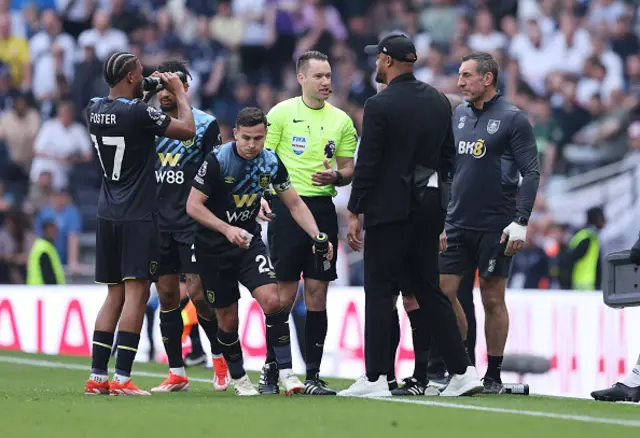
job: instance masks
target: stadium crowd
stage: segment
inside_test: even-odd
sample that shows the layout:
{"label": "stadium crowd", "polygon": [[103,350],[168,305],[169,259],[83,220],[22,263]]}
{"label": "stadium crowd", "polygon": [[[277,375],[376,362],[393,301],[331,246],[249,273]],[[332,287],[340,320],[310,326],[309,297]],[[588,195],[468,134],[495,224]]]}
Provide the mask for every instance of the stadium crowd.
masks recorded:
{"label": "stadium crowd", "polygon": [[[216,115],[225,141],[229,140],[236,115],[244,106],[259,106],[266,112],[278,102],[299,94],[294,67],[298,55],[313,48],[329,55],[333,71],[331,102],[349,114],[360,132],[364,101],[376,92],[374,80],[375,58],[364,54],[364,45],[376,43],[382,33],[402,31],[412,38],[417,50],[416,77],[447,93],[458,94],[456,83],[461,56],[473,51],[488,51],[496,57],[501,67],[499,89],[529,115],[538,143],[543,186],[530,222],[527,245],[515,259],[510,286],[529,288],[564,287],[561,256],[568,246],[573,231],[555,221],[545,205],[544,187],[550,182],[612,163],[640,151],[640,41],[638,37],[639,15],[633,1],[609,0],[187,0],[0,0],[0,212],[4,218],[0,230],[0,283],[25,283],[28,254],[36,236],[42,234],[43,224],[53,221],[57,226],[56,249],[71,275],[84,272],[80,256],[80,234],[95,231],[97,198],[101,180],[100,167],[81,112],[91,97],[106,95],[101,62],[113,52],[128,50],[141,57],[146,75],[170,55],[185,58],[193,75],[189,91],[193,106]],[[341,284],[362,285],[362,261],[352,252],[340,272]],[[349,186],[340,189],[336,204],[344,228]]]}

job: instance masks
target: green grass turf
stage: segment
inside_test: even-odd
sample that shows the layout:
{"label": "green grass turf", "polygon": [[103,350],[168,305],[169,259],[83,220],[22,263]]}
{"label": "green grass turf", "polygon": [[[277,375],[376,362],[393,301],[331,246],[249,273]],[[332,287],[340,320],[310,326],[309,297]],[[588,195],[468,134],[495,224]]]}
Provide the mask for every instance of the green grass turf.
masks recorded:
{"label": "green grass turf", "polygon": [[[286,396],[236,397],[231,389],[224,393],[215,393],[210,383],[192,381],[190,393],[158,394],[147,397],[84,396],[83,391],[89,365],[88,358],[31,355],[0,351],[0,437],[89,437],[197,437],[201,436],[258,437],[352,437],[413,436],[491,438],[506,436],[540,438],[637,437],[640,432],[640,405],[608,404],[585,400],[528,396],[477,396],[470,398],[409,397],[404,400],[412,403],[332,397]],[[165,366],[157,364],[135,364],[134,372],[165,374]],[[161,382],[163,378],[138,376],[133,379],[141,388],[150,388]],[[188,369],[190,378],[211,379],[211,371],[203,368]],[[457,409],[448,406],[419,405],[415,401],[470,406],[485,410]],[[351,382],[331,379],[330,384],[337,389],[346,388]],[[549,415],[582,416],[585,422],[565,418],[548,418]],[[598,420],[620,422],[627,420],[632,424],[598,424]],[[538,412],[545,416],[521,415],[526,411]],[[14,359],[30,361],[19,364],[6,362]],[[492,412],[485,409],[503,409],[511,412]],[[257,383],[257,374],[251,373],[252,382]],[[75,369],[64,369],[59,366],[69,366]]]}

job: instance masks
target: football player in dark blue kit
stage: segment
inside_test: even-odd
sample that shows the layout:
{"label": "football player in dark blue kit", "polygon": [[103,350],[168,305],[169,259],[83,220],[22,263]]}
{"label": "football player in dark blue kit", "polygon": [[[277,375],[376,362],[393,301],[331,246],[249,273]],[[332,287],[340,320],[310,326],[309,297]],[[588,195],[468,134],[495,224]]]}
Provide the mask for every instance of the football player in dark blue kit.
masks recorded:
{"label": "football player in dark blue kit", "polygon": [[[155,172],[159,213],[158,219],[161,238],[160,255],[157,272],[159,278],[156,283],[160,304],[160,328],[170,370],[168,378],[158,386],[152,389],[153,392],[168,392],[187,391],[189,386],[182,354],[182,334],[184,329],[180,301],[180,273],[185,275],[187,292],[197,310],[199,324],[208,336],[211,345],[214,367],[214,389],[221,391],[227,390],[230,380],[226,364],[217,344],[217,322],[215,313],[205,302],[201,283],[193,256],[193,251],[196,223],[186,212],[186,203],[193,179],[207,154],[220,146],[221,140],[219,127],[215,117],[192,107],[196,128],[196,137],[183,141],[162,137],[156,137],[156,157]],[[184,62],[170,58],[158,66],[158,72],[182,73],[184,91],[188,91],[190,74]],[[169,90],[161,89],[157,93],[161,109],[169,116],[175,117],[178,111],[176,97]]]}
{"label": "football player in dark blue kit", "polygon": [[[175,73],[154,73],[176,97],[178,111],[175,119],[141,101],[143,77],[141,64],[136,56],[130,53],[120,52],[109,56],[104,65],[104,79],[111,89],[108,97],[92,99],[85,111],[88,128],[104,173],[98,203],[98,224],[96,238],[96,282],[109,285],[107,297],[97,316],[93,338],[92,371],[85,387],[85,394],[151,395],[133,385],[130,376],[138,345],[149,292],[149,281],[156,281],[159,256],[159,234],[157,220],[155,165],[155,136],[163,136],[184,141],[192,139],[196,134],[194,118],[182,83]],[[118,326],[116,370],[113,381],[109,383],[107,369],[116,327]]]}
{"label": "football player in dark blue kit", "polygon": [[280,384],[287,395],[303,392],[306,386],[293,374],[288,315],[282,308],[278,293],[276,276],[260,235],[261,227],[256,221],[265,189],[272,185],[276,193],[290,211],[293,218],[314,243],[314,250],[321,242],[328,248],[327,260],[332,260],[333,250],[326,234],[321,233],[311,212],[292,186],[286,169],[275,153],[264,148],[268,120],[259,108],[244,108],[238,115],[234,132],[236,141],[222,145],[216,152],[208,154],[194,179],[193,186],[187,202],[187,213],[199,223],[195,241],[195,255],[208,304],[216,310],[219,324],[218,341],[233,380],[236,394],[242,396],[259,395],[244,370],[241,346],[238,336],[238,301],[240,297],[238,282],[242,283],[252,294],[265,313],[267,345],[274,349],[278,366]]}

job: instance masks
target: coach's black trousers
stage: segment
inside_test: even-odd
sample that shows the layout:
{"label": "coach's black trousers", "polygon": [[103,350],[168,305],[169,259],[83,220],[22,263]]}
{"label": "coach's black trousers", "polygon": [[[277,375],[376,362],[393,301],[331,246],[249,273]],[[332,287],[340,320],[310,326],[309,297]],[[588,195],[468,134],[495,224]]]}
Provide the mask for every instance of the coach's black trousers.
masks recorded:
{"label": "coach's black trousers", "polygon": [[365,324],[365,358],[367,375],[371,380],[389,372],[390,347],[389,330],[393,296],[398,295],[398,287],[411,293],[415,296],[426,319],[427,327],[434,339],[450,373],[460,374],[464,373],[469,363],[458,327],[452,305],[440,289],[438,264],[439,236],[443,229],[444,214],[440,207],[440,194],[434,191],[431,213],[415,212],[407,220],[367,227],[365,235],[364,254]]}

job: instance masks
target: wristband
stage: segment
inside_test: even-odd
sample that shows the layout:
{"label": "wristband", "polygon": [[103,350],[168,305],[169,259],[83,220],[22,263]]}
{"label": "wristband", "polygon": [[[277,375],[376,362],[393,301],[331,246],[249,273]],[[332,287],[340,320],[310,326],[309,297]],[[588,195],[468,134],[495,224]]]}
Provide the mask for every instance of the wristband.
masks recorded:
{"label": "wristband", "polygon": [[343,182],[344,178],[340,171],[336,170],[335,171],[334,171],[336,175],[336,180],[334,184],[335,185],[339,185]]}

